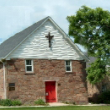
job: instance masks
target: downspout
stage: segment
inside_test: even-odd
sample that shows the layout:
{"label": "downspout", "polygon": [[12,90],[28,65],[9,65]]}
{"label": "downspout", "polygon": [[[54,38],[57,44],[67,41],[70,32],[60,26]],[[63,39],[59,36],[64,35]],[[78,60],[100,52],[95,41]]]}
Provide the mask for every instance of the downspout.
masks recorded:
{"label": "downspout", "polygon": [[5,65],[6,63],[4,59],[0,61],[3,63],[3,70],[4,82],[4,99],[7,99],[6,86],[6,74]]}

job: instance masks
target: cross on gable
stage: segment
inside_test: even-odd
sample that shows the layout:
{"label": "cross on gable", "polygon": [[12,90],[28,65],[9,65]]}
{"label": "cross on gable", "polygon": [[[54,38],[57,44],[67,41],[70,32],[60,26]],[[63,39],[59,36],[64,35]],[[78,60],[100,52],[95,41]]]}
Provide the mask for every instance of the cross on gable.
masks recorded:
{"label": "cross on gable", "polygon": [[50,33],[50,31],[46,37],[48,38],[49,42],[49,46],[51,49],[52,44],[51,46],[51,41],[54,36],[51,36]]}

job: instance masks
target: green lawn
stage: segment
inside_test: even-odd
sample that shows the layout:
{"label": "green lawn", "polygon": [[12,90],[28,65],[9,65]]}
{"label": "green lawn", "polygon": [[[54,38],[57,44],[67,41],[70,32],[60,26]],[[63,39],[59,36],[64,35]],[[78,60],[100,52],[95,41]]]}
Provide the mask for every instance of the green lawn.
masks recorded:
{"label": "green lawn", "polygon": [[88,106],[90,107],[86,106],[66,106],[62,107],[41,107],[33,108],[35,107],[31,108],[1,108],[0,110],[110,110],[110,106],[93,106],[95,107],[91,106],[92,107]]}

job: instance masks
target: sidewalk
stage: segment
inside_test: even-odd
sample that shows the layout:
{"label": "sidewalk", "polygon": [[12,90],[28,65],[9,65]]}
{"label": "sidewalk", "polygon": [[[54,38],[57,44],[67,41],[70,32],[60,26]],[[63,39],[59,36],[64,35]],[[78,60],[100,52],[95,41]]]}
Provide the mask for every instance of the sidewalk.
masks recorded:
{"label": "sidewalk", "polygon": [[74,104],[70,104],[60,103],[49,103],[49,106],[69,106]]}
{"label": "sidewalk", "polygon": [[110,106],[110,104],[92,104],[90,103],[86,105],[75,105],[71,104],[59,103],[49,103],[49,105],[47,106],[0,106],[0,108],[18,108],[31,107],[29,108],[34,107],[52,107],[65,106]]}
{"label": "sidewalk", "polygon": [[71,104],[59,103],[49,103],[49,106],[110,106],[110,104],[93,104],[89,103],[86,105],[77,105]]}

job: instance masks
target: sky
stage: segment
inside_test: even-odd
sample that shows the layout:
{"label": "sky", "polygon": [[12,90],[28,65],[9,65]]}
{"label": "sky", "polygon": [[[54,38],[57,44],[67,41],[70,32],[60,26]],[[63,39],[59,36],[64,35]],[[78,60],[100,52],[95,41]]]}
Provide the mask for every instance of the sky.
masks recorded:
{"label": "sky", "polygon": [[68,28],[69,24],[67,20],[66,19],[67,16],[75,15],[75,14],[81,6],[85,5],[92,8],[100,7],[106,10],[110,11],[110,0],[0,0],[0,43],[1,43],[8,38],[12,36],[20,31],[21,31],[34,23],[48,16],[51,16],[54,21],[68,34]]}

